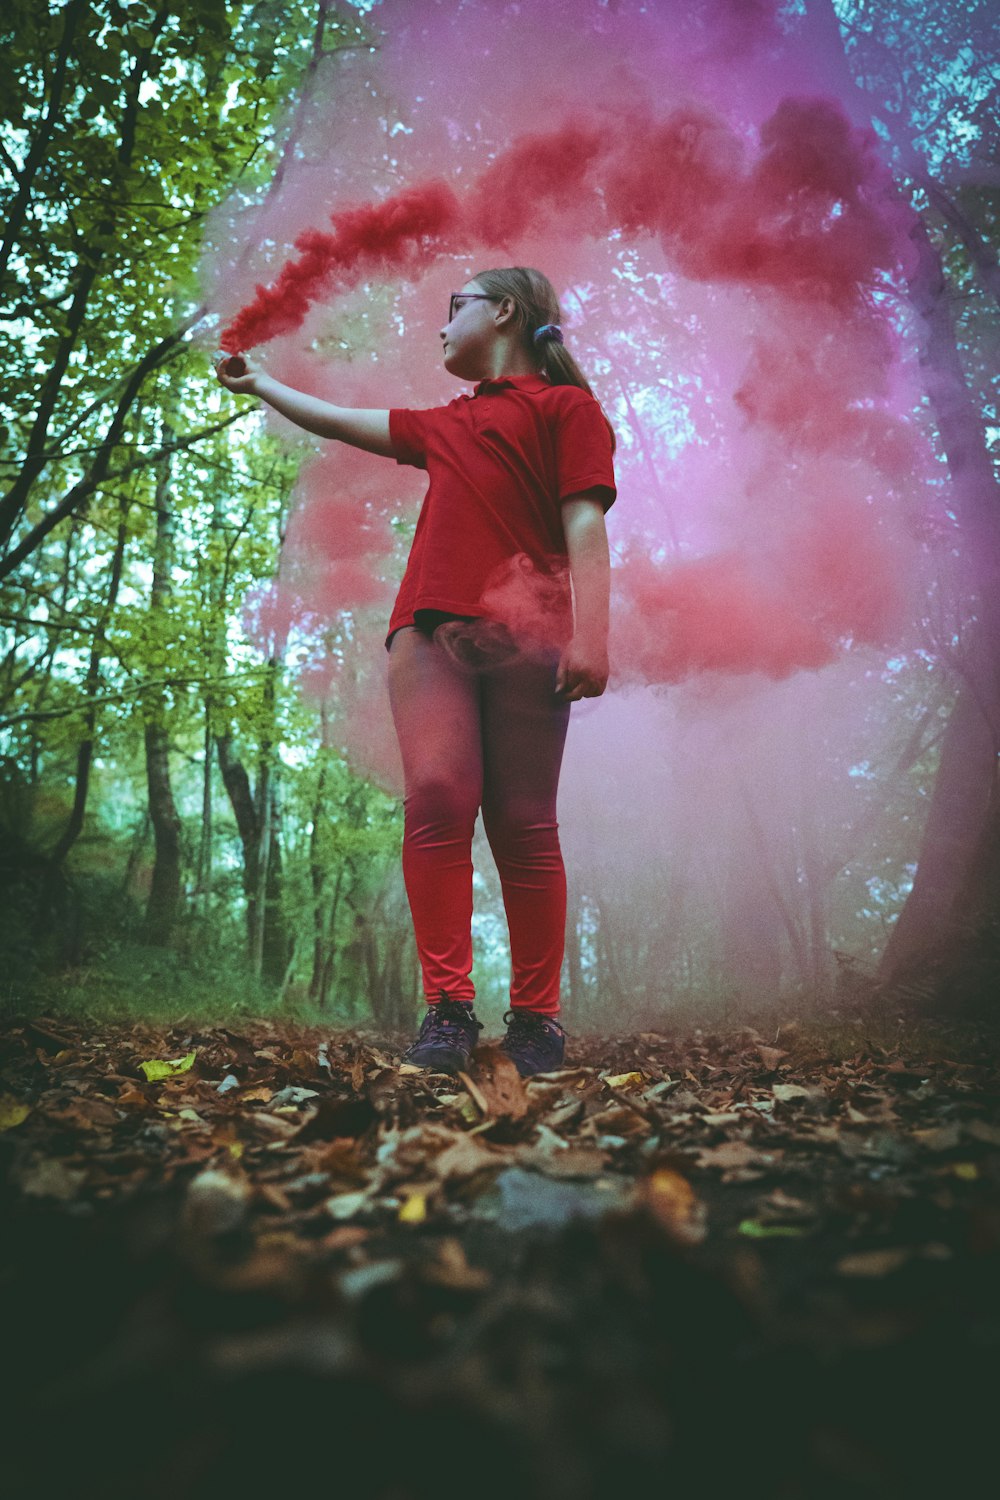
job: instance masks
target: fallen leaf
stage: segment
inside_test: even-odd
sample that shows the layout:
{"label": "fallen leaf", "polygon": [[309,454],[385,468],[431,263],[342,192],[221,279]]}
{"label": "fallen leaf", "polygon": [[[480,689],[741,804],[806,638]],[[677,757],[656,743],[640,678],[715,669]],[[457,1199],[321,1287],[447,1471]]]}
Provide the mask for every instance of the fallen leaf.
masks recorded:
{"label": "fallen leaf", "polygon": [[908,1247],[878,1249],[852,1253],[842,1257],[836,1263],[835,1268],[838,1274],[849,1277],[864,1278],[880,1278],[900,1268],[910,1257],[912,1253]]}
{"label": "fallen leaf", "polygon": [[966,1135],[983,1143],[994,1146],[1000,1146],[1000,1127],[978,1119],[974,1119],[964,1122],[963,1128]]}
{"label": "fallen leaf", "polygon": [[602,1076],[601,1081],[612,1089],[623,1089],[639,1085],[646,1081],[641,1071],[631,1071],[622,1074],[606,1076]]}
{"label": "fallen leaf", "polygon": [[773,1164],[781,1155],[777,1152],[764,1152],[744,1141],[728,1141],[712,1147],[702,1148],[698,1151],[698,1167],[711,1167],[727,1170]]}
{"label": "fallen leaf", "polygon": [[783,1059],[788,1055],[786,1051],[782,1049],[763,1046],[758,1046],[756,1050],[765,1068],[769,1071],[775,1071]]}
{"label": "fallen leaf", "polygon": [[344,1220],[352,1218],[372,1201],[367,1190],[354,1192],[337,1194],[327,1199],[324,1206],[327,1213],[332,1217],[338,1220]]}
{"label": "fallen leaf", "polygon": [[19,1172],[18,1179],[22,1191],[26,1196],[48,1198],[66,1202],[75,1199],[86,1178],[85,1171],[69,1168],[61,1161],[55,1158],[44,1158],[33,1163]]}
{"label": "fallen leaf", "polygon": [[117,1097],[117,1105],[131,1110],[152,1111],[155,1107],[142,1091],[133,1085],[129,1085],[123,1089]]}
{"label": "fallen leaf", "polygon": [[523,1118],[528,1113],[528,1100],[523,1082],[514,1061],[496,1046],[476,1048],[477,1080],[482,1097],[486,1100],[487,1111],[493,1118],[516,1120]]}
{"label": "fallen leaf", "polygon": [[912,1131],[912,1138],[926,1149],[935,1152],[940,1152],[955,1149],[960,1145],[961,1129],[958,1121],[953,1121],[931,1128]]}
{"label": "fallen leaf", "polygon": [[398,1212],[397,1218],[399,1222],[409,1224],[420,1224],[426,1221],[427,1215],[427,1194],[425,1190],[416,1191],[411,1189],[407,1193],[405,1200]]}
{"label": "fallen leaf", "polygon": [[437,1259],[423,1268],[421,1278],[434,1284],[465,1291],[484,1291],[491,1283],[491,1277],[486,1270],[469,1266],[461,1240],[449,1235],[439,1243],[437,1251]]}
{"label": "fallen leaf", "polygon": [[518,1152],[518,1161],[535,1168],[550,1178],[567,1179],[593,1179],[601,1176],[607,1165],[608,1157],[605,1151],[584,1146],[564,1146],[562,1150],[544,1153],[537,1150]]}
{"label": "fallen leaf", "polygon": [[24,1122],[31,1112],[31,1107],[9,1094],[5,1093],[0,1096],[0,1132],[17,1126]]}
{"label": "fallen leaf", "polygon": [[800,1226],[776,1223],[765,1223],[757,1219],[747,1219],[741,1221],[736,1232],[748,1238],[761,1239],[802,1237],[806,1231]]}
{"label": "fallen leaf", "polygon": [[794,1084],[775,1084],[771,1090],[773,1097],[781,1102],[788,1102],[798,1099],[810,1099],[815,1092],[800,1085]]}
{"label": "fallen leaf", "polygon": [[158,1082],[188,1072],[192,1067],[196,1059],[197,1051],[193,1050],[181,1058],[164,1060],[154,1059],[142,1062],[138,1065],[145,1075],[147,1082]]}
{"label": "fallen leaf", "polygon": [[672,1238],[688,1244],[701,1243],[707,1232],[706,1213],[690,1184],[681,1174],[668,1168],[658,1168],[643,1182],[641,1190],[642,1199],[656,1219]]}
{"label": "fallen leaf", "polygon": [[439,1153],[429,1164],[437,1176],[443,1180],[469,1176],[487,1168],[498,1168],[504,1166],[506,1154],[499,1154],[497,1150],[486,1145],[480,1139],[465,1135]]}
{"label": "fallen leaf", "polygon": [[[489,1115],[490,1111],[489,1101],[476,1082],[466,1073],[460,1070],[457,1075],[467,1092],[467,1097],[482,1115]],[[476,1117],[473,1110],[472,1116],[463,1109],[462,1114],[472,1123]]]}

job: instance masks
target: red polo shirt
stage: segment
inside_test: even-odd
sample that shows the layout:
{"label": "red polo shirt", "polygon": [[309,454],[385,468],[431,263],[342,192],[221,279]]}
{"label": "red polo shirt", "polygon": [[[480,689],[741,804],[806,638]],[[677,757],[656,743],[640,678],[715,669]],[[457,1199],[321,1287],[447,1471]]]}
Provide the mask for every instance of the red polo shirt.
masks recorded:
{"label": "red polo shirt", "polygon": [[542,634],[563,639],[571,628],[570,594],[561,502],[579,493],[599,486],[605,511],[615,499],[611,433],[597,400],[576,386],[552,385],[543,374],[486,379],[445,406],[426,410],[391,409],[389,416],[390,434],[399,462],[428,470],[429,481],[402,584],[390,620],[389,633],[414,622],[415,612],[427,609],[458,615],[500,617],[514,628],[523,623],[533,634],[531,615],[544,613],[550,625]]}

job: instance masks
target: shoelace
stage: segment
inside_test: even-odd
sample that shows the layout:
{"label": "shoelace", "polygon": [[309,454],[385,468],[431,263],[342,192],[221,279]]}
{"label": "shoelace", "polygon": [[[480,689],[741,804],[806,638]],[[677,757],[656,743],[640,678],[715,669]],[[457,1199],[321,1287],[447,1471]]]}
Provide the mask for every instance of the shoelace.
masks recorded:
{"label": "shoelace", "polygon": [[481,1024],[475,1020],[470,1009],[460,1003],[444,997],[429,1008],[422,1027],[422,1034],[426,1031],[437,1030],[448,1032],[464,1031],[471,1026],[481,1030]]}
{"label": "shoelace", "polygon": [[566,1036],[564,1030],[555,1019],[533,1014],[527,1014],[512,1010],[507,1012],[504,1019],[508,1024],[508,1035],[514,1038],[529,1040],[541,1040],[554,1032],[556,1037]]}

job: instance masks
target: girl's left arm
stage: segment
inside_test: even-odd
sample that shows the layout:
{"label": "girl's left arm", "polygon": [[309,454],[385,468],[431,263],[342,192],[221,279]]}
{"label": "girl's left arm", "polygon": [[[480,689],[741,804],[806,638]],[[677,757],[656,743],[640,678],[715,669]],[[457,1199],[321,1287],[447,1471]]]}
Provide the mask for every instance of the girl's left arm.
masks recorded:
{"label": "girl's left arm", "polygon": [[587,491],[563,501],[562,518],[574,595],[575,628],[573,638],[563,652],[558,669],[556,692],[566,701],[599,696],[604,692],[609,675],[608,642],[610,579],[610,560],[603,505],[599,491]]}

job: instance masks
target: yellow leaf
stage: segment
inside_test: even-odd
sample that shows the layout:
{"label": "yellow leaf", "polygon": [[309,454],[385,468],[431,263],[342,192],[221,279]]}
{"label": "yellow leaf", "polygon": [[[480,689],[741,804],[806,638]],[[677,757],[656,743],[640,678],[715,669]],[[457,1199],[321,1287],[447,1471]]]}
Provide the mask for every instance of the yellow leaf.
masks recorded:
{"label": "yellow leaf", "polygon": [[978,1168],[975,1163],[969,1162],[957,1162],[951,1165],[951,1171],[954,1176],[964,1181],[973,1181],[978,1180],[979,1174]]}
{"label": "yellow leaf", "polygon": [[642,1188],[646,1203],[663,1228],[674,1238],[689,1244],[701,1243],[706,1233],[706,1215],[690,1184],[683,1176],[669,1168],[658,1168],[645,1181]]}
{"label": "yellow leaf", "polygon": [[611,1088],[620,1089],[645,1082],[644,1075],[639,1071],[631,1071],[618,1075],[606,1076],[602,1081]]}
{"label": "yellow leaf", "polygon": [[30,1106],[18,1100],[10,1094],[5,1093],[0,1096],[0,1131],[15,1127],[23,1122],[31,1112]]}
{"label": "yellow leaf", "polygon": [[426,1220],[427,1214],[426,1195],[420,1192],[414,1192],[408,1196],[398,1213],[398,1220],[403,1223],[418,1224],[422,1223]]}
{"label": "yellow leaf", "polygon": [[238,1161],[242,1156],[244,1152],[244,1145],[242,1141],[231,1141],[228,1146],[228,1150],[232,1158]]}
{"label": "yellow leaf", "polygon": [[160,1060],[156,1059],[145,1061],[139,1064],[148,1082],[158,1082],[185,1073],[190,1070],[197,1056],[197,1050],[193,1050],[184,1057],[170,1060]]}

